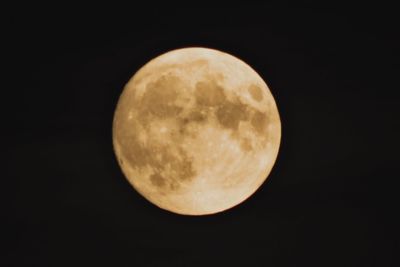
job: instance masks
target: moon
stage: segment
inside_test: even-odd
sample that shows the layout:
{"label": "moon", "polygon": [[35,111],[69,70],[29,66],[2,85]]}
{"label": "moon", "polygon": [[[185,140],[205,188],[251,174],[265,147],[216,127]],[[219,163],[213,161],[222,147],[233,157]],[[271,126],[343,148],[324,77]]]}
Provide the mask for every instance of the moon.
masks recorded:
{"label": "moon", "polygon": [[233,207],[250,197],[266,180],[277,158],[281,136],[281,124],[278,110],[274,99],[268,87],[261,77],[245,62],[229,54],[213,49],[192,47],[174,50],[158,56],[143,66],[126,84],[120,97],[115,111],[113,123],[113,143],[116,156],[123,173],[132,186],[143,196],[158,207],[175,213],[187,215],[203,215],[217,213]]}

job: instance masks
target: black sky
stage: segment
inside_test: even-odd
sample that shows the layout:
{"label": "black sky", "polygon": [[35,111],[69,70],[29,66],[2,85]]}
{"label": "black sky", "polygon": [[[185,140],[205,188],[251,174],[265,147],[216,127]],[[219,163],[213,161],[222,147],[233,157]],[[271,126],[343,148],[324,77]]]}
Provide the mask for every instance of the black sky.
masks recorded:
{"label": "black sky", "polygon": [[[5,208],[2,215],[3,266],[380,266],[397,266],[399,257],[398,204],[398,157],[399,119],[397,110],[399,103],[399,38],[397,14],[389,8],[349,9],[274,8],[262,5],[234,6],[229,9],[196,4],[185,9],[154,5],[154,7],[132,7],[124,12],[108,9],[101,11],[58,8],[39,11],[14,9],[6,16],[3,51],[7,70],[2,88],[4,115],[2,136],[5,141],[5,174],[2,183]],[[223,50],[245,60],[265,79],[275,97],[280,113],[283,127],[281,148],[277,162],[267,182],[249,200],[235,208],[215,216],[187,217],[173,214],[153,206],[132,189],[120,171],[112,150],[111,128],[114,109],[123,86],[136,71],[151,58],[169,50],[187,46],[203,46]]]}

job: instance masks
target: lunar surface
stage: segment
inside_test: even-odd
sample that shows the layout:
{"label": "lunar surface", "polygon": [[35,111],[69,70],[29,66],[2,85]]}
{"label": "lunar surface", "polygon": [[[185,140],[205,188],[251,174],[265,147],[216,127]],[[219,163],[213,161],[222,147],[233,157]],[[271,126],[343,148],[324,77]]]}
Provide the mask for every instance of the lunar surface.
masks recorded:
{"label": "lunar surface", "polygon": [[151,202],[159,207],[176,213],[188,215],[200,215],[216,213],[230,208],[242,202],[254,193],[267,178],[275,162],[278,153],[281,135],[281,127],[279,115],[273,96],[263,79],[248,65],[239,59],[224,52],[205,48],[185,48],[168,52],[150,61],[137,72],[126,85],[119,99],[113,120],[113,142],[116,155],[120,166],[127,179],[138,192]]}

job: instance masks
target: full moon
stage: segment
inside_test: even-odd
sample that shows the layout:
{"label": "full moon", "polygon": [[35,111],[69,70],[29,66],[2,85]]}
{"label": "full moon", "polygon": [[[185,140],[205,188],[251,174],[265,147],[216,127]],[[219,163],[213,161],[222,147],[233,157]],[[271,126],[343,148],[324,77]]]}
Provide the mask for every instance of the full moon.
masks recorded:
{"label": "full moon", "polygon": [[115,153],[122,171],[132,186],[143,196],[158,207],[175,213],[187,215],[201,215],[217,213],[233,207],[247,199],[259,188],[269,175],[277,157],[281,135],[281,125],[278,110],[274,99],[268,87],[261,77],[248,65],[238,58],[217,50],[205,48],[184,48],[171,51],[156,57],[141,68],[126,84],[116,107],[113,123],[113,142]]}

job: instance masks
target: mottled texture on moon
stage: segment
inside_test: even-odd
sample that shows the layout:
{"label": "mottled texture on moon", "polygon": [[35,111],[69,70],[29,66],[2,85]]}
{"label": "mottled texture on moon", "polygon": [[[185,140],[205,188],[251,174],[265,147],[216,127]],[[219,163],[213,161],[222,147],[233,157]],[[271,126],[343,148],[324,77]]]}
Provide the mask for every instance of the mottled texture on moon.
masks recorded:
{"label": "mottled texture on moon", "polygon": [[190,215],[199,215],[215,213],[228,209],[242,202],[255,192],[268,176],[277,157],[281,134],[281,127],[278,111],[273,97],[264,81],[250,66],[233,56],[216,50],[203,48],[183,48],[166,53],[154,59],[141,68],[126,85],[120,97],[115,113],[113,125],[113,136],[114,148],[120,165],[127,179],[140,194],[159,207],[176,213]]}

